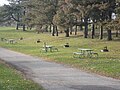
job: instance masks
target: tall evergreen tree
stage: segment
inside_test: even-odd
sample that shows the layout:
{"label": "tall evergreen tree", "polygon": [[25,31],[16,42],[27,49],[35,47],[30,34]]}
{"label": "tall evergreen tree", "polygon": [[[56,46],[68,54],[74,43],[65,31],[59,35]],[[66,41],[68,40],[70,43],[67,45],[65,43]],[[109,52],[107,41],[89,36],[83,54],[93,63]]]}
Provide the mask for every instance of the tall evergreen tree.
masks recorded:
{"label": "tall evergreen tree", "polygon": [[26,13],[29,23],[33,24],[38,27],[39,27],[39,31],[42,27],[42,26],[48,24],[46,25],[53,24],[52,22],[53,18],[53,17],[56,13],[57,5],[57,0],[29,0],[27,4],[26,5],[28,11],[27,14]]}

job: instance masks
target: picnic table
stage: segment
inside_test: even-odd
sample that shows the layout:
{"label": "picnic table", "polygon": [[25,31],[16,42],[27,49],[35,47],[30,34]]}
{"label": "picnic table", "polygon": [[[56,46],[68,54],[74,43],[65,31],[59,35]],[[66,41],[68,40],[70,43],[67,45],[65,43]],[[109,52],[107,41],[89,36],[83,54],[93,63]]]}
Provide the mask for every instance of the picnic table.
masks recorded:
{"label": "picnic table", "polygon": [[44,45],[44,49],[42,49],[46,51],[45,52],[51,51],[49,52],[51,52],[55,50],[58,51],[58,50],[55,46],[49,45]]}
{"label": "picnic table", "polygon": [[96,56],[94,57],[98,56],[98,53],[94,52],[94,50],[92,49],[83,48],[79,48],[77,49],[81,52],[73,52],[75,58],[75,55],[79,55],[80,58],[81,56],[84,57],[91,57]]}
{"label": "picnic table", "polygon": [[8,39],[8,41],[7,42],[12,44],[16,42],[15,39]]}
{"label": "picnic table", "polygon": [[93,49],[82,48],[78,48],[79,51],[80,49],[81,53],[83,53],[84,56],[91,57],[92,55]]}
{"label": "picnic table", "polygon": [[46,45],[47,52],[49,49],[50,51],[51,53],[52,51],[53,46],[51,45]]}

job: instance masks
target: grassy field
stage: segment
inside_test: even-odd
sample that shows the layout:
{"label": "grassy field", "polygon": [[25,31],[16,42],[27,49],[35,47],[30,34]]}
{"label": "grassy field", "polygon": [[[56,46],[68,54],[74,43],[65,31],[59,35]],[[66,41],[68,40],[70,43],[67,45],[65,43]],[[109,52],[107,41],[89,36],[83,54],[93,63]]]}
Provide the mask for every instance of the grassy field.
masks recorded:
{"label": "grassy field", "polygon": [[[0,38],[13,39],[14,39],[18,42],[14,44],[7,43],[4,41],[0,41],[0,46],[3,47],[17,51],[28,54],[34,56],[36,56],[44,58],[45,60],[52,61],[59,63],[70,65],[71,67],[75,67],[89,72],[93,72],[101,75],[105,75],[106,76],[115,78],[120,79],[120,43],[119,39],[114,40],[112,41],[100,40],[96,39],[92,39],[88,38],[89,39],[84,39],[80,34],[76,36],[64,37],[64,34],[60,34],[57,38],[57,36],[51,36],[50,33],[43,33],[37,34],[36,32],[32,31],[28,31],[24,32],[20,30],[17,31],[13,28],[0,28]],[[99,57],[97,58],[73,58],[73,52],[79,51],[78,50],[78,48],[90,48],[92,49],[99,54]],[[43,50],[42,52],[43,42],[45,42],[49,45],[53,45],[57,47],[60,50],[57,52],[49,52],[45,53]],[[99,51],[105,47],[106,46],[107,46],[109,50],[109,52],[101,52]],[[67,43],[71,44],[69,48],[65,48],[62,46],[66,43]],[[39,38],[41,41],[40,43],[36,43],[36,42]],[[23,40],[19,40],[22,36],[23,38]]]}
{"label": "grassy field", "polygon": [[43,90],[43,88],[29,80],[25,80],[27,79],[19,72],[15,70],[11,67],[4,63],[5,62],[0,61],[0,90]]}

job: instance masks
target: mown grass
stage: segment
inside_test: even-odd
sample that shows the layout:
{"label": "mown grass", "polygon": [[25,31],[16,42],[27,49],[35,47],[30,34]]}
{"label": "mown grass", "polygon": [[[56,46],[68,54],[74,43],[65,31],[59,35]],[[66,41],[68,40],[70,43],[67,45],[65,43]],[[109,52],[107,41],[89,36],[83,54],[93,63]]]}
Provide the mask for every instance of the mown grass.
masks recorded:
{"label": "mown grass", "polygon": [[0,90],[43,90],[43,88],[37,84],[33,83],[31,80],[27,80],[22,74],[6,64],[4,62],[0,61]]}
{"label": "mown grass", "polygon": [[[93,39],[87,38],[89,39],[84,39],[83,37],[79,35],[75,36],[73,35],[68,38],[64,37],[64,34],[59,34],[59,36],[51,36],[50,33],[44,33],[36,34],[36,32],[34,31],[28,31],[24,32],[20,30],[18,31],[17,31],[13,28],[9,28],[5,27],[7,28],[0,28],[0,38],[4,38],[8,39],[11,38],[16,39],[17,43],[15,44],[10,44],[3,41],[0,41],[0,46],[24,53],[35,56],[41,57],[47,60],[56,62],[69,65],[73,67],[79,68],[87,71],[96,73],[107,76],[115,78],[120,79],[120,41],[118,40],[109,41],[103,40]],[[94,50],[96,52],[98,52],[99,56],[98,58],[73,58],[73,52],[79,51],[78,50],[78,48],[90,48]],[[58,52],[49,52],[45,53],[43,50],[42,52],[43,42],[46,42],[47,44],[56,46],[59,50]],[[101,49],[104,49],[102,48],[106,46],[107,46],[109,50],[109,52],[100,52]],[[71,44],[69,48],[65,48],[62,46],[66,43],[67,43]],[[36,42],[39,38],[41,41],[40,43],[36,43]],[[23,37],[23,41],[18,39],[22,37]]]}

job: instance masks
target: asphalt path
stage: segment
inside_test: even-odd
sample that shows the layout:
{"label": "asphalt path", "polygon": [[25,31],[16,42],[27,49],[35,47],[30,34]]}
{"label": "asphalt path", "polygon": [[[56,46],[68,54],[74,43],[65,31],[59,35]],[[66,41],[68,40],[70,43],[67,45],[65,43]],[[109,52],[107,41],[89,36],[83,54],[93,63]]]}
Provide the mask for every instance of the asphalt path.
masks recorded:
{"label": "asphalt path", "polygon": [[53,62],[49,62],[37,57],[34,57],[17,52],[12,51],[7,49],[1,48],[0,49],[0,58],[6,62],[12,65],[18,70],[19,70],[25,74],[27,78],[29,78],[35,82],[41,85],[47,90],[120,90],[120,80],[114,79],[107,77],[102,76],[91,73],[89,73],[67,66],[60,64],[55,63]]}

